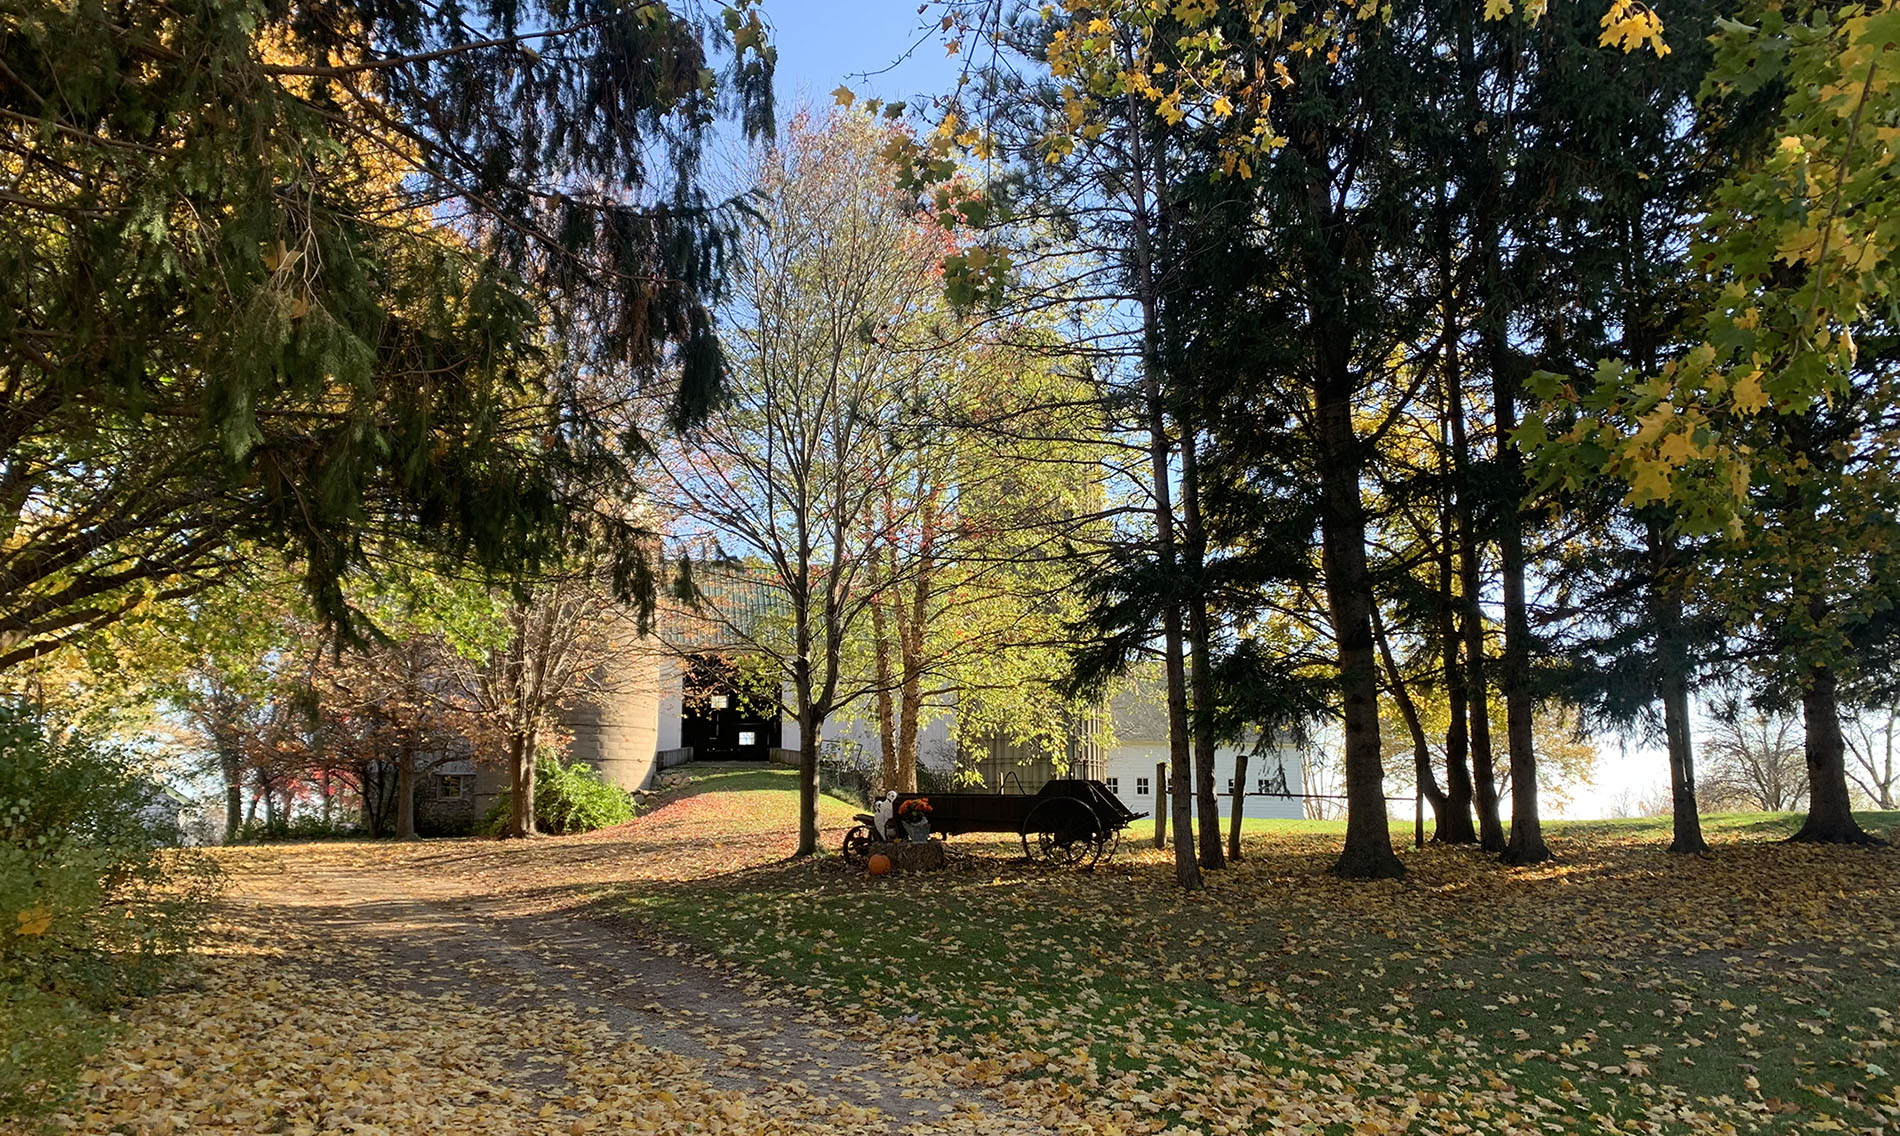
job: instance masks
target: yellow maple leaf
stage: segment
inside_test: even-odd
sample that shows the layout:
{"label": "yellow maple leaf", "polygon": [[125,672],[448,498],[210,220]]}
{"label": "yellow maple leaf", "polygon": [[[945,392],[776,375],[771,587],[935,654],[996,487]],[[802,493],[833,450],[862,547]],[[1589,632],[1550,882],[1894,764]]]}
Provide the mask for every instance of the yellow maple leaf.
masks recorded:
{"label": "yellow maple leaf", "polygon": [[22,937],[38,937],[44,935],[50,928],[52,921],[51,912],[43,906],[37,905],[18,912],[18,934]]}
{"label": "yellow maple leaf", "polygon": [[1737,377],[1732,382],[1729,392],[1730,401],[1742,413],[1752,415],[1758,413],[1767,407],[1769,400],[1761,384],[1762,371],[1758,368]]}
{"label": "yellow maple leaf", "polygon": [[1599,47],[1618,47],[1626,53],[1633,52],[1647,44],[1658,58],[1667,55],[1671,50],[1662,39],[1662,21],[1649,6],[1637,0],[1616,0],[1599,22],[1603,30],[1599,39]]}
{"label": "yellow maple leaf", "polygon": [[1678,467],[1697,456],[1697,448],[1686,432],[1677,431],[1667,434],[1657,448],[1657,457],[1671,468]]}
{"label": "yellow maple leaf", "polygon": [[1629,477],[1631,488],[1625,502],[1632,505],[1639,505],[1654,501],[1668,500],[1671,491],[1669,467],[1653,460],[1641,460]]}

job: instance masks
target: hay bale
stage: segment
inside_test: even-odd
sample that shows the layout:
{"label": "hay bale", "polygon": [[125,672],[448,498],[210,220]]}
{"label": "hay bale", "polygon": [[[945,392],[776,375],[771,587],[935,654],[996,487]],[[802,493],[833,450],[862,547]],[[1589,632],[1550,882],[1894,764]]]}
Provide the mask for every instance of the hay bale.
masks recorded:
{"label": "hay bale", "polygon": [[890,859],[893,872],[941,870],[945,865],[944,843],[936,839],[920,842],[899,841],[873,843],[868,848],[867,855],[883,854]]}

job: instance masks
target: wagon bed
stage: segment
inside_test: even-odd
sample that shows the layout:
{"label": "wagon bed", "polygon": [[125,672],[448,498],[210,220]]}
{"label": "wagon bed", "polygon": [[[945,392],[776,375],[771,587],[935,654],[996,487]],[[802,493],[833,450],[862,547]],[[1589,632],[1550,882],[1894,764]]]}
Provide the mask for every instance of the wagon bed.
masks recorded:
{"label": "wagon bed", "polygon": [[[950,836],[978,833],[1017,833],[1022,840],[1026,857],[1051,863],[1082,866],[1093,865],[1118,839],[1122,828],[1146,815],[1129,810],[1101,781],[1071,778],[1050,780],[1034,795],[1015,793],[966,793],[898,794],[898,810],[908,800],[927,799],[931,831]],[[846,838],[845,853],[851,855],[858,829]],[[873,835],[865,828],[864,839]]]}

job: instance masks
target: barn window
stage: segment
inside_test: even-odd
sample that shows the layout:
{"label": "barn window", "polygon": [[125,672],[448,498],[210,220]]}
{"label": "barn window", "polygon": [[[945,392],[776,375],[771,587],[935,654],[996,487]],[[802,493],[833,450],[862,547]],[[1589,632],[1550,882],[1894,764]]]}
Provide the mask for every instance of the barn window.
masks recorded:
{"label": "barn window", "polygon": [[1119,791],[1119,781],[1117,777],[1107,777],[1105,783],[1109,793],[1118,795]]}
{"label": "barn window", "polygon": [[1149,779],[1145,777],[1139,777],[1136,781],[1136,796],[1147,796],[1149,793]]}
{"label": "barn window", "polygon": [[754,731],[740,731],[738,734],[738,745],[741,747],[749,747],[757,745],[757,733]]}

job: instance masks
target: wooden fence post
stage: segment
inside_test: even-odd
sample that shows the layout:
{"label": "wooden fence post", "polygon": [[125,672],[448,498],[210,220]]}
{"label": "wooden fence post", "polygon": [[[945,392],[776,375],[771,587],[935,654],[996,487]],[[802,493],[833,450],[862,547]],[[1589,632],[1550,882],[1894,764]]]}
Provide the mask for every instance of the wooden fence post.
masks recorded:
{"label": "wooden fence post", "polygon": [[1156,849],[1165,849],[1167,836],[1168,800],[1167,762],[1157,763],[1155,782],[1155,818],[1156,824],[1155,845]]}

